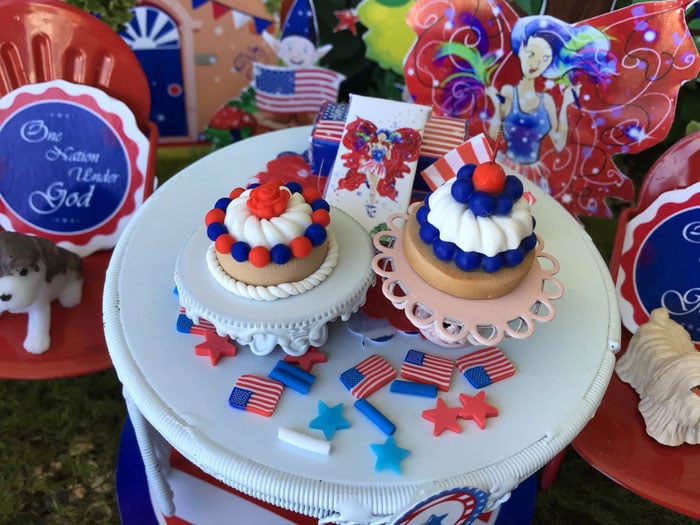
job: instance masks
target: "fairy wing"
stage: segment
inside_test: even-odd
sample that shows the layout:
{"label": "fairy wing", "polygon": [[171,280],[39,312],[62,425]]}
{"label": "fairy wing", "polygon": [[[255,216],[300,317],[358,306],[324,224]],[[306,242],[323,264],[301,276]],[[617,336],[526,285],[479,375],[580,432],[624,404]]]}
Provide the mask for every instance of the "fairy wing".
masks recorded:
{"label": "fairy wing", "polygon": [[[684,11],[690,0],[673,0],[637,4],[574,24],[595,27],[609,37],[611,54],[616,58],[616,72],[603,79],[580,73],[569,73],[566,83],[577,86],[577,106],[567,109],[568,135],[565,148],[558,152],[546,137],[540,149],[538,162],[548,174],[549,192],[575,215],[611,215],[604,199],[611,197],[629,201],[635,196],[632,183],[615,165],[612,158],[616,153],[636,153],[657,143],[665,137],[673,121],[679,85],[697,76],[700,62],[696,49],[685,22]],[[505,84],[516,85],[520,78],[519,62],[510,47],[510,34],[519,17],[506,2],[496,1],[482,2],[476,1],[417,0],[407,20],[417,33],[417,39],[405,62],[405,76],[408,89],[418,103],[431,103],[439,114],[462,117],[468,120],[472,136],[488,129],[493,110],[485,91],[489,85],[499,91]],[[561,107],[563,90],[554,79],[538,86],[551,95],[557,107]]]}

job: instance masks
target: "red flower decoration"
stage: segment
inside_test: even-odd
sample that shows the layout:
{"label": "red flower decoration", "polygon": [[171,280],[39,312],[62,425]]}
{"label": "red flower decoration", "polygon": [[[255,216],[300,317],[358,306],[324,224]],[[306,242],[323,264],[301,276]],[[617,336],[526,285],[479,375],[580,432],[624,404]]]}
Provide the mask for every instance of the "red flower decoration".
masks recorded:
{"label": "red flower decoration", "polygon": [[254,188],[250,193],[246,205],[252,214],[261,219],[269,219],[281,215],[285,210],[291,194],[285,189],[279,187],[279,185],[272,183],[268,183]]}

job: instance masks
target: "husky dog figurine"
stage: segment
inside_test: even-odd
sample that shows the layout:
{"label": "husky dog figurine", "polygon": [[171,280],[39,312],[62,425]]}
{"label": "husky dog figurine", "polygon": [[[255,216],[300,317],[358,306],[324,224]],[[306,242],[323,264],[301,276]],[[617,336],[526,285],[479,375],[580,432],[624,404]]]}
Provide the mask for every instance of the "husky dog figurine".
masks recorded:
{"label": "husky dog figurine", "polygon": [[696,349],[687,331],[679,324],[670,318],[668,310],[662,307],[652,310],[649,321],[640,326],[632,338],[625,353],[617,360],[616,371],[620,379],[630,384],[640,396],[639,409],[645,421],[647,433],[663,445],[700,444],[700,353]]}
{"label": "husky dog figurine", "polygon": [[50,240],[8,231],[0,231],[0,315],[4,312],[28,314],[27,331],[23,346],[29,353],[40,354],[49,349],[50,339],[51,302],[57,298],[63,307],[73,307],[79,304],[82,296],[83,276],[82,260],[79,256],[65,249],[58,247]]}

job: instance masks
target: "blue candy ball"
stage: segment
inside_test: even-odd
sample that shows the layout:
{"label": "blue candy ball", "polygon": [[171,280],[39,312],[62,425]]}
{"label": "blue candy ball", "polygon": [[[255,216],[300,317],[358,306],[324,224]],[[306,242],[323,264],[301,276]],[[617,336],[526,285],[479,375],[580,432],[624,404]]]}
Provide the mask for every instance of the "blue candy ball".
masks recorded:
{"label": "blue candy ball", "polygon": [[457,267],[464,271],[471,271],[475,270],[480,267],[481,261],[481,256],[478,252],[458,250],[455,256],[454,260]]}
{"label": "blue candy ball", "polygon": [[513,201],[510,196],[504,193],[500,193],[496,198],[496,209],[495,213],[498,215],[507,215],[512,209],[513,205]]}
{"label": "blue candy ball", "polygon": [[452,185],[451,190],[451,194],[454,200],[461,203],[467,203],[470,197],[474,192],[473,184],[470,179],[456,179]]}
{"label": "blue candy ball", "polygon": [[503,253],[503,258],[506,265],[512,267],[516,266],[524,260],[525,254],[524,250],[520,248],[515,248],[517,249],[508,250]]}
{"label": "blue candy ball", "polygon": [[526,253],[533,249],[534,249],[537,244],[537,240],[536,235],[533,231],[533,233],[527,237],[521,242],[521,246]]}
{"label": "blue candy ball", "polygon": [[510,196],[513,201],[518,200],[522,196],[523,192],[523,187],[522,183],[519,178],[513,175],[507,175],[505,183],[504,192]]}
{"label": "blue candy ball", "polygon": [[492,273],[497,271],[501,269],[504,263],[503,258],[499,253],[497,255],[489,257],[490,256],[483,256],[482,261],[482,267],[486,273]]}
{"label": "blue candy ball", "polygon": [[270,249],[270,253],[271,261],[276,264],[281,265],[286,264],[290,260],[292,256],[291,250],[288,245],[282,244],[277,244]]}
{"label": "blue candy ball", "polygon": [[260,186],[260,183],[251,183],[245,187],[249,190],[253,189]]}
{"label": "blue candy ball", "polygon": [[430,211],[428,207],[426,206],[421,206],[416,213],[416,218],[419,224],[424,224],[427,222],[427,218]]}
{"label": "blue candy ball", "polygon": [[482,217],[487,217],[493,214],[496,209],[496,201],[494,197],[487,193],[480,191],[474,191],[469,200],[469,207],[475,215]]}
{"label": "blue candy ball", "polygon": [[469,163],[464,165],[458,170],[456,175],[457,179],[471,179],[476,168],[476,164],[472,163]]}
{"label": "blue candy ball", "polygon": [[438,239],[433,242],[433,252],[436,257],[440,260],[445,261],[451,261],[453,258],[457,249],[455,244],[451,242],[443,241]]}
{"label": "blue candy ball", "polygon": [[211,241],[215,241],[219,235],[228,233],[227,229],[223,223],[213,222],[208,225],[207,230],[207,236]]}
{"label": "blue candy ball", "polygon": [[318,224],[312,224],[307,227],[305,232],[305,236],[310,240],[313,246],[320,246],[326,240],[327,234],[326,229],[322,225]]}
{"label": "blue candy ball", "polygon": [[251,248],[248,244],[242,241],[237,241],[232,245],[231,250],[231,256],[238,262],[244,262],[248,260],[248,256]]}
{"label": "blue candy ball", "polygon": [[286,187],[293,193],[301,193],[302,191],[302,185],[296,182],[290,181],[285,184]]}
{"label": "blue candy ball", "polygon": [[228,206],[231,201],[231,199],[227,197],[223,197],[219,199],[218,199],[214,206],[216,208],[226,211],[226,210]]}
{"label": "blue candy ball", "polygon": [[421,225],[419,231],[419,235],[422,241],[428,244],[432,244],[435,240],[439,238],[439,231],[435,227],[428,223],[426,223]]}
{"label": "blue candy ball", "polygon": [[310,205],[313,211],[315,211],[319,209],[323,209],[327,211],[330,211],[330,206],[326,200],[321,198],[317,199],[315,199]]}

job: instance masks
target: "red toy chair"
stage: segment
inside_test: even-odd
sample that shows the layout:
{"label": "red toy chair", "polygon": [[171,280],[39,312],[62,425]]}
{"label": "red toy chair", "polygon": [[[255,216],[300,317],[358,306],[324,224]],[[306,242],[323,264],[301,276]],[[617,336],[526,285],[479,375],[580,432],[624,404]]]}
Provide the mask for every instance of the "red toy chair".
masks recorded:
{"label": "red toy chair", "polygon": [[[153,191],[158,134],[156,126],[149,120],[150,96],[148,81],[137,58],[118,34],[93,15],[58,0],[0,0],[0,98],[21,86],[60,79],[75,84],[89,85],[124,103],[133,112],[138,126],[148,139],[148,156],[145,172],[144,198]],[[25,315],[7,314],[0,318],[0,378],[48,378],[82,374],[108,368],[111,364],[104,340],[101,318],[104,275],[112,250],[104,250],[84,258],[84,282],[82,303],[73,309],[52,308],[52,326],[61,326],[61,330],[52,330],[52,346],[46,354],[38,355],[27,354],[22,347],[26,322]]]}
{"label": "red toy chair", "polygon": [[[575,450],[592,466],[625,488],[647,499],[677,512],[700,519],[700,456],[696,447],[687,444],[674,447],[661,445],[646,434],[644,421],[638,410],[639,397],[633,389],[613,374],[609,387],[595,416],[573,443]],[[680,141],[671,148],[652,166],[641,187],[637,206],[626,210],[621,214],[610,264],[613,280],[617,280],[626,229],[630,219],[645,210],[658,196],[667,191],[684,188],[700,181],[700,132],[696,132]],[[631,335],[623,326],[621,353],[625,351]]]}

